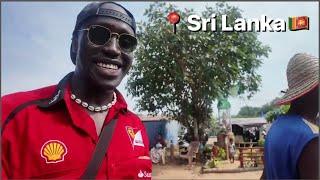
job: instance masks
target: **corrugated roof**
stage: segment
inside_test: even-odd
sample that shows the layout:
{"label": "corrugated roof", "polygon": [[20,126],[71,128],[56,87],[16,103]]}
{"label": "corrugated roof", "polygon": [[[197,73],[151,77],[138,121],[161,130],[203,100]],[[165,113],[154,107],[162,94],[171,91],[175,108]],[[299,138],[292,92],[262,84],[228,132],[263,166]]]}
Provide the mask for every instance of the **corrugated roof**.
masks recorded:
{"label": "corrugated roof", "polygon": [[265,118],[261,117],[257,117],[253,118],[232,118],[231,121],[232,124],[236,124],[240,126],[247,126],[260,125],[267,124],[267,122]]}
{"label": "corrugated roof", "polygon": [[157,121],[164,120],[168,120],[170,119],[166,116],[158,116],[146,115],[142,115],[140,114],[138,115],[142,122],[143,121]]}

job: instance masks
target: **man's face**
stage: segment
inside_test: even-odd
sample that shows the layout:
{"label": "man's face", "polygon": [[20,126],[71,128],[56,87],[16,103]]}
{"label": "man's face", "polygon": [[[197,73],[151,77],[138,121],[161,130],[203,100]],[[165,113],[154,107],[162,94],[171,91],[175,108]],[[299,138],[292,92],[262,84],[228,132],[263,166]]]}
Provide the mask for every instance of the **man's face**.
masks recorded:
{"label": "man's face", "polygon": [[309,104],[312,104],[314,111],[318,113],[319,111],[319,87],[314,88],[312,91],[311,91],[309,96],[307,97],[309,102],[311,103]]}
{"label": "man's face", "polygon": [[[107,44],[100,46],[96,46],[89,41],[87,36],[89,31],[79,31],[78,34],[77,46],[76,73],[80,74],[81,78],[90,81],[94,85],[105,88],[109,89],[113,89],[117,87],[120,83],[132,65],[133,57],[132,53],[125,52],[120,48],[118,43],[117,36],[113,35]],[[94,17],[87,20],[86,21],[81,28],[82,29],[88,28],[92,25],[97,25],[105,27],[109,29],[113,33],[121,34],[124,33],[134,36],[134,32],[130,26],[123,21],[108,17],[103,17]],[[105,8],[113,9],[121,12],[126,14],[126,12],[121,8],[115,5],[111,4],[104,4]]]}
{"label": "man's face", "polygon": [[309,113],[312,113],[315,118],[316,116],[319,111],[319,87],[317,87],[315,88],[306,94],[299,98],[294,101],[293,104],[298,104],[301,108],[301,106],[306,109],[308,109]]}

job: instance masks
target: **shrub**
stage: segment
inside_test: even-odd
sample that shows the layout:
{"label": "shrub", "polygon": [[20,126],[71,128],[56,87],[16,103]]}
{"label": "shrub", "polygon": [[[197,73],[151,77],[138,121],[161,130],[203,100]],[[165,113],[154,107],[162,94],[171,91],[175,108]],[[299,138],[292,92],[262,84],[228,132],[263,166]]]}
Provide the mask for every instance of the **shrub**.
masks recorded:
{"label": "shrub", "polygon": [[263,147],[265,142],[265,140],[264,139],[260,139],[258,142],[258,146]]}
{"label": "shrub", "polygon": [[206,165],[207,166],[210,168],[214,168],[218,167],[221,159],[220,158],[216,158],[214,159],[213,159],[209,161],[208,162]]}
{"label": "shrub", "polygon": [[209,168],[210,167],[211,168],[215,168],[216,167],[216,163],[214,159],[212,160],[208,163]]}
{"label": "shrub", "polygon": [[218,157],[221,159],[226,159],[226,153],[224,149],[223,148],[219,148],[218,153]]}
{"label": "shrub", "polygon": [[203,151],[203,155],[206,159],[210,159],[211,157],[211,148],[209,146],[205,146],[205,147]]}
{"label": "shrub", "polygon": [[211,153],[211,148],[209,146],[205,146],[204,150],[202,151],[205,153]]}

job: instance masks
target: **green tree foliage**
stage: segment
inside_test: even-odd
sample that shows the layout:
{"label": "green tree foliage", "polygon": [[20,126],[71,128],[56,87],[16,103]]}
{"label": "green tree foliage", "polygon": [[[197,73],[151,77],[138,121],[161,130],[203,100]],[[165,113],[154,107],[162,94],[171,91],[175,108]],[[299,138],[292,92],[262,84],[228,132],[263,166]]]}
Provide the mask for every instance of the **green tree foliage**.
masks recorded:
{"label": "green tree foliage", "polygon": [[211,117],[209,121],[210,125],[209,126],[209,130],[210,130],[208,135],[211,136],[217,136],[218,133],[222,130],[223,130],[223,127],[220,126],[218,121],[213,115],[209,116]]}
{"label": "green tree foliage", "polygon": [[287,113],[290,107],[290,105],[285,105],[279,106],[275,105],[275,103],[279,98],[277,97],[270,102],[265,104],[261,107],[253,107],[247,106],[241,107],[241,108],[236,117],[242,118],[253,117],[257,117],[263,115],[264,115],[266,120],[270,123],[279,115]]}
{"label": "green tree foliage", "polygon": [[[274,103],[280,99],[278,98],[273,99],[268,105],[269,105],[269,108],[265,109],[265,117],[267,121],[267,122],[272,123],[277,117],[278,116],[284,114],[286,114],[288,111],[290,107],[290,105],[284,105],[278,106]],[[263,107],[265,107],[264,105]]]}
{"label": "green tree foliage", "polygon": [[272,123],[277,117],[278,116],[284,114],[286,114],[290,108],[290,105],[282,105],[279,107],[275,107],[275,108],[271,110],[266,113],[265,117],[267,121],[267,122]]}
{"label": "green tree foliage", "polygon": [[274,109],[275,107],[274,102],[275,104],[275,101],[279,98],[277,98],[273,100],[269,103],[264,104],[260,109],[259,112],[259,114],[265,114],[270,111]]}
{"label": "green tree foliage", "polygon": [[[196,14],[193,9],[189,9],[179,10],[175,7],[167,3],[154,3],[145,11],[146,21],[138,23],[138,29],[137,33],[139,40],[139,45],[135,54],[136,60],[130,73],[127,89],[130,94],[137,98],[137,109],[147,111],[151,114],[163,113],[181,122],[193,134],[195,139],[200,137],[201,132],[209,123],[212,102],[220,96],[227,96],[231,88],[235,86],[239,87],[238,94],[246,94],[250,97],[257,91],[261,81],[261,77],[256,72],[257,68],[262,64],[261,59],[268,56],[270,48],[264,45],[258,40],[256,32],[245,32],[241,33],[233,32],[221,32],[221,15],[225,14],[228,15],[228,25],[234,24],[234,20],[241,17],[241,13],[239,9],[228,5],[224,3],[217,3],[215,7],[207,7],[202,13],[202,17],[210,18],[212,14],[216,14],[217,24],[217,32],[209,31],[210,23],[207,32],[192,32],[187,29],[187,17],[192,14]],[[173,34],[173,26],[167,21],[166,16],[173,11],[177,12],[181,18],[180,22],[177,26],[177,33]]]}
{"label": "green tree foliage", "polygon": [[238,113],[236,117],[242,118],[257,117],[261,115],[260,113],[261,109],[260,107],[256,107],[244,106],[243,108],[242,106]]}

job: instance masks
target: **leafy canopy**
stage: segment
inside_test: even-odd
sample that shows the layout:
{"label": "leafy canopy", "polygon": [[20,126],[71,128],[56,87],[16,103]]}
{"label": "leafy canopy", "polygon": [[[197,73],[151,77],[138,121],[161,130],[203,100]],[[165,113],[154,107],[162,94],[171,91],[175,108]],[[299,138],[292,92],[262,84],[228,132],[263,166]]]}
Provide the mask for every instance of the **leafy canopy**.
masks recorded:
{"label": "leafy canopy", "polygon": [[[211,108],[212,102],[219,97],[228,96],[231,89],[236,86],[238,90],[237,94],[242,94],[247,93],[249,98],[258,91],[261,80],[260,76],[256,71],[262,62],[262,58],[267,56],[270,51],[269,47],[264,45],[258,40],[256,32],[221,32],[221,15],[225,14],[228,15],[228,25],[234,24],[234,20],[241,17],[241,11],[236,7],[230,6],[225,3],[218,3],[213,7],[208,7],[202,12],[201,17],[210,18],[212,14],[216,14],[217,31],[211,32],[209,23],[206,32],[193,32],[188,30],[187,17],[192,14],[196,14],[193,9],[188,9],[180,10],[173,6],[167,3],[154,3],[145,11],[146,21],[138,23],[138,29],[137,33],[139,41],[139,45],[135,53],[136,61],[131,70],[127,88],[129,93],[137,98],[138,109],[154,114],[162,113],[168,115],[181,122],[192,131],[197,130],[207,125],[210,118]],[[174,11],[178,12],[181,18],[180,22],[177,26],[177,31],[175,35],[173,32],[173,25],[168,22],[166,18],[169,13]]]}
{"label": "leafy canopy", "polygon": [[290,105],[282,105],[280,106],[276,105],[276,101],[277,101],[280,99],[277,97],[270,102],[265,104],[261,107],[253,107],[247,106],[241,107],[241,108],[236,117],[242,118],[253,117],[264,116],[267,121],[267,122],[272,123],[279,115],[286,114],[290,108]]}

